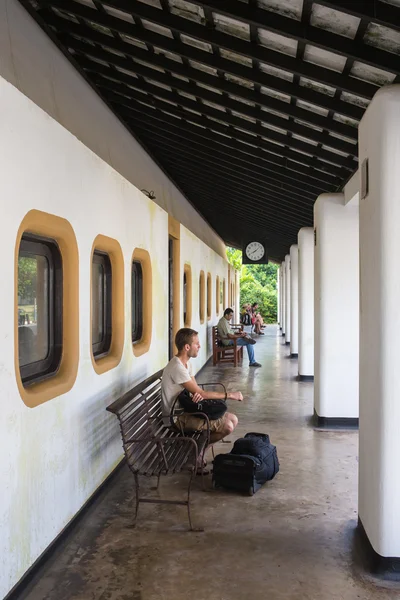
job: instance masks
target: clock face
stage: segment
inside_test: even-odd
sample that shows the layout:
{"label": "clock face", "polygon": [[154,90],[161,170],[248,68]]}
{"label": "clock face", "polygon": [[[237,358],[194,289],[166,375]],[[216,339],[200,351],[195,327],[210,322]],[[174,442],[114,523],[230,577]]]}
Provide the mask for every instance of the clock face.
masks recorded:
{"label": "clock face", "polygon": [[261,260],[264,256],[265,252],[264,246],[259,242],[253,241],[255,242],[250,242],[246,247],[245,252],[248,259],[252,261],[257,261]]}

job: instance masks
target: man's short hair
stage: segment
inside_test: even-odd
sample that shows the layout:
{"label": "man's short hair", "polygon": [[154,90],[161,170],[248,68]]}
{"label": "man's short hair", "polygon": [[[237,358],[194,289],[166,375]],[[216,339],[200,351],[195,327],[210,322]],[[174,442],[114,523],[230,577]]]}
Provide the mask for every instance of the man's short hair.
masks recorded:
{"label": "man's short hair", "polygon": [[224,312],[224,316],[232,314],[234,312],[232,308],[226,308]]}
{"label": "man's short hair", "polygon": [[182,328],[176,333],[175,340],[175,344],[179,352],[183,349],[186,344],[191,344],[194,336],[199,334],[194,329],[188,328]]}

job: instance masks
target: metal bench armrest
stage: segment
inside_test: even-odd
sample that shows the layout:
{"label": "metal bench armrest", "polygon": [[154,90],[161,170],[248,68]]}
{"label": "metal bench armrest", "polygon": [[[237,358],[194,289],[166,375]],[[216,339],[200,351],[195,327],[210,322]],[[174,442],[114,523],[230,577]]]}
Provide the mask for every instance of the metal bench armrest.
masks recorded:
{"label": "metal bench armrest", "polygon": [[[175,400],[170,413],[170,422],[172,427],[179,430],[182,437],[186,433],[182,426],[178,423],[176,423],[174,419],[181,414],[185,414],[184,413],[183,409],[177,408],[178,400],[178,396]],[[210,436],[210,424],[208,416],[203,413],[199,412],[195,414],[197,419],[199,415],[206,421],[207,433],[207,445],[209,444]],[[199,430],[193,430],[196,431],[201,431]]]}

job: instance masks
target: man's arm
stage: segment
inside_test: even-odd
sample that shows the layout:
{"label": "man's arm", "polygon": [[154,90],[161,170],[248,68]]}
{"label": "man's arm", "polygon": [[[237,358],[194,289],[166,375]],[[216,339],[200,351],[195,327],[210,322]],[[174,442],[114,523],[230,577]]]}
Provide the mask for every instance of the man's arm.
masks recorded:
{"label": "man's arm", "polygon": [[233,333],[230,326],[226,323],[225,323],[221,320],[219,324],[218,325],[218,332],[219,336],[223,339],[235,339],[243,337],[245,337],[245,333],[244,332],[240,333]]}
{"label": "man's arm", "polygon": [[[182,384],[184,388],[193,394],[192,401],[197,402],[203,399],[225,399],[225,392],[220,392],[206,391],[201,388],[197,383],[193,376],[192,379]],[[241,392],[227,392],[227,399],[242,401],[243,397]]]}

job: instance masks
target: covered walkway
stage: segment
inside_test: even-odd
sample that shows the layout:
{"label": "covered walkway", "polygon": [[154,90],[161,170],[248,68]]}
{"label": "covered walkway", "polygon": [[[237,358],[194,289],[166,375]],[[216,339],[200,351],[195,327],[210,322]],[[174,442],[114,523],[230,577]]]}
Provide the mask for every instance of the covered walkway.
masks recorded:
{"label": "covered walkway", "polygon": [[[205,525],[205,533],[188,533],[185,508],[141,505],[137,528],[132,528],[133,506],[133,478],[126,468],[122,468],[40,571],[20,600],[179,600],[192,598],[198,600],[287,599],[328,600],[379,600],[400,598],[400,591],[389,583],[381,584],[366,578],[353,559],[354,531],[357,519],[357,460],[358,432],[315,430],[309,421],[313,411],[313,384],[297,382],[297,362],[287,357],[288,351],[276,327],[269,326],[265,337],[256,344],[257,357],[264,366],[260,369],[239,368],[206,366],[199,377],[200,381],[225,381],[233,389],[241,388],[246,402],[232,406],[239,416],[240,426],[233,436],[238,437],[249,431],[266,431],[277,446],[281,467],[279,475],[252,498],[220,491],[201,492],[199,482],[194,489],[194,516],[198,524]],[[184,493],[183,475],[170,479],[162,479],[161,492],[165,497]],[[215,451],[229,451],[231,446],[218,444]]]}

